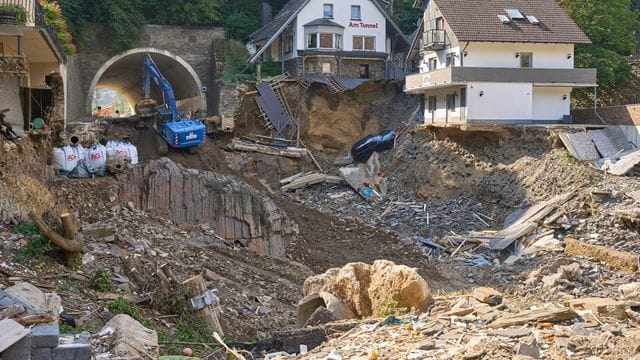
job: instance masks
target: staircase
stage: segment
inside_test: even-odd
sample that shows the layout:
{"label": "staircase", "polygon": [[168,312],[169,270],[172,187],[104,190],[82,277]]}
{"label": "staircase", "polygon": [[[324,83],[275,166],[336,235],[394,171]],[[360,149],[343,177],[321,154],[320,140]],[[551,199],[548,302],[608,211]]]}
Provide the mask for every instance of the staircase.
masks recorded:
{"label": "staircase", "polygon": [[329,89],[332,94],[336,94],[345,91],[345,88],[330,75],[324,75],[323,78],[325,81]]}

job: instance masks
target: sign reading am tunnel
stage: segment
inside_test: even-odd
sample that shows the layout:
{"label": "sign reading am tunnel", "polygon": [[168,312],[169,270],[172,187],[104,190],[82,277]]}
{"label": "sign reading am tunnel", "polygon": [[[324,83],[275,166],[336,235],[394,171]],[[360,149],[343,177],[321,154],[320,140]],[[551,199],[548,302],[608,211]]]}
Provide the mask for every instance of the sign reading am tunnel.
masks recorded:
{"label": "sign reading am tunnel", "polygon": [[[224,49],[224,32],[220,28],[199,28],[149,25],[145,26],[141,35],[134,48],[120,54],[109,51],[109,44],[104,40],[109,38],[102,26],[96,23],[94,32],[87,37],[87,46],[69,61],[68,93],[71,99],[67,117],[72,121],[91,114],[91,105],[96,88],[105,88],[113,90],[128,102],[132,106],[141,99],[142,83],[142,69],[144,54],[150,54],[165,77],[173,87],[179,109],[184,112],[198,112],[198,114],[216,114],[218,110],[218,94],[216,82],[216,63],[215,48]],[[152,85],[151,97],[162,104],[163,100],[162,95],[157,86]]]}

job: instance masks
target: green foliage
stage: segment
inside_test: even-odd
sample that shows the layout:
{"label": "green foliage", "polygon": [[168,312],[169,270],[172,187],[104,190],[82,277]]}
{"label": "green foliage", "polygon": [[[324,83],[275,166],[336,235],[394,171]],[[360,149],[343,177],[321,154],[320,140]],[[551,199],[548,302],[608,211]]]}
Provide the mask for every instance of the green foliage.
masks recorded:
{"label": "green foliage", "polygon": [[634,10],[638,5],[636,0],[632,5],[631,0],[560,0],[560,4],[564,7],[576,23],[582,28],[594,44],[588,45],[580,45],[576,47],[576,56],[575,61],[577,67],[592,67],[598,69],[598,81],[600,85],[610,85],[626,81],[631,78],[631,68],[622,57],[633,54],[635,47],[635,41],[634,32],[638,25],[638,19]]}
{"label": "green foliage", "polygon": [[155,24],[168,25],[199,26],[207,26],[216,25],[221,18],[221,10],[224,0],[152,0],[145,2],[143,10],[148,22]]}
{"label": "green foliage", "polygon": [[110,271],[104,268],[100,267],[96,271],[90,281],[90,286],[94,289],[101,292],[109,292],[112,288],[112,284],[111,275]]}
{"label": "green foliage", "polygon": [[56,1],[50,0],[39,0],[42,8],[45,21],[48,27],[52,29],[60,41],[63,50],[66,55],[70,55],[76,53],[76,46],[73,42],[72,34],[68,31],[67,23],[64,17],[60,6]]}
{"label": "green foliage", "polygon": [[49,240],[45,238],[35,224],[31,223],[21,223],[13,228],[13,231],[19,234],[25,235],[28,239],[27,243],[16,251],[13,257],[13,261],[25,264],[30,262],[39,263],[43,261],[44,255],[47,252],[53,249],[53,247]]}
{"label": "green foliage", "polygon": [[230,85],[239,81],[249,81],[255,79],[255,66],[246,64],[246,60],[248,59],[249,55],[243,44],[237,41],[230,40],[227,43],[225,50],[225,65],[220,78],[220,82],[226,85]]}
{"label": "green foliage", "polygon": [[68,279],[61,285],[60,289],[60,293],[80,293],[84,292],[84,288],[77,280],[73,279]]}
{"label": "green foliage", "polygon": [[393,17],[394,21],[403,32],[404,34],[409,35],[415,31],[417,27],[417,23],[423,13],[422,9],[417,9],[413,7],[414,0],[395,0],[393,3]]}
{"label": "green foliage", "polygon": [[228,36],[234,39],[243,39],[249,35],[259,27],[259,20],[257,15],[256,17],[257,12],[247,12],[244,10],[238,10],[234,9],[227,15],[223,18],[223,26]]}
{"label": "green foliage", "polygon": [[126,314],[130,316],[139,322],[146,327],[151,327],[152,323],[149,319],[145,318],[140,309],[137,305],[130,302],[120,295],[116,300],[109,301],[105,304],[109,310],[114,312],[118,314]]}
{"label": "green foliage", "polygon": [[16,14],[16,19],[19,25],[25,25],[27,21],[27,15],[26,11],[24,7],[19,5],[3,5],[5,6],[0,6],[0,11],[6,11],[15,12]]}
{"label": "green foliage", "polygon": [[93,331],[91,326],[87,324],[83,324],[74,328],[66,324],[62,323],[59,326],[59,330],[61,334],[78,334],[84,332],[89,332]]}
{"label": "green foliage", "polygon": [[380,306],[374,309],[373,313],[374,317],[384,318],[392,315],[395,316],[399,316],[407,312],[408,312],[408,308],[398,307],[398,301],[392,300],[388,303]]}

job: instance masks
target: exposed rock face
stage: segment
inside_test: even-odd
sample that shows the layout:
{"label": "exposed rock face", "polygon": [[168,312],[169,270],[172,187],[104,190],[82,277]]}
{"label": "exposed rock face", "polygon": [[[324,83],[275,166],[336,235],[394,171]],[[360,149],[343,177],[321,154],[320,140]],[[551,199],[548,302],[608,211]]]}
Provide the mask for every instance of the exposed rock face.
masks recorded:
{"label": "exposed rock face", "polygon": [[283,256],[288,244],[298,233],[298,227],[268,198],[249,185],[233,177],[216,173],[185,168],[166,158],[149,162],[146,166],[135,168],[132,173],[121,178],[120,200],[134,203],[138,207],[154,215],[169,219],[177,223],[208,224],[214,229],[216,234],[230,241],[237,241],[251,250],[273,256]]}
{"label": "exposed rock face", "polygon": [[305,282],[303,290],[305,295],[322,292],[327,292],[334,295],[350,308],[358,316],[371,316],[376,309],[394,302],[400,307],[413,308],[419,311],[425,311],[431,300],[431,292],[427,283],[415,270],[404,265],[397,265],[392,262],[384,260],[376,260],[373,265],[362,263],[350,263],[339,269],[330,269],[325,273],[308,278]]}

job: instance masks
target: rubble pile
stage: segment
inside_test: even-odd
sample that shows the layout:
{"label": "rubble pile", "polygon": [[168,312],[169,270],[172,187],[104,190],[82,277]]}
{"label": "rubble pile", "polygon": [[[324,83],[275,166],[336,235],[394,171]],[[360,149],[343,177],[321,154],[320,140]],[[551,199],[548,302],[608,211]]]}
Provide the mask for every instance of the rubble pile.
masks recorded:
{"label": "rubble pile", "polygon": [[520,308],[517,302],[512,304],[510,297],[502,294],[491,288],[475,288],[470,293],[437,297],[429,313],[404,316],[390,316],[363,323],[349,331],[332,336],[327,342],[298,357],[305,359],[354,359],[358,358],[369,359],[397,358],[410,359],[450,358],[455,359],[480,359],[545,358],[549,359],[573,357],[577,358],[622,359],[640,359],[640,326],[638,319],[640,308],[638,301],[628,301],[603,298],[580,298],[567,302],[566,306],[548,303]]}

